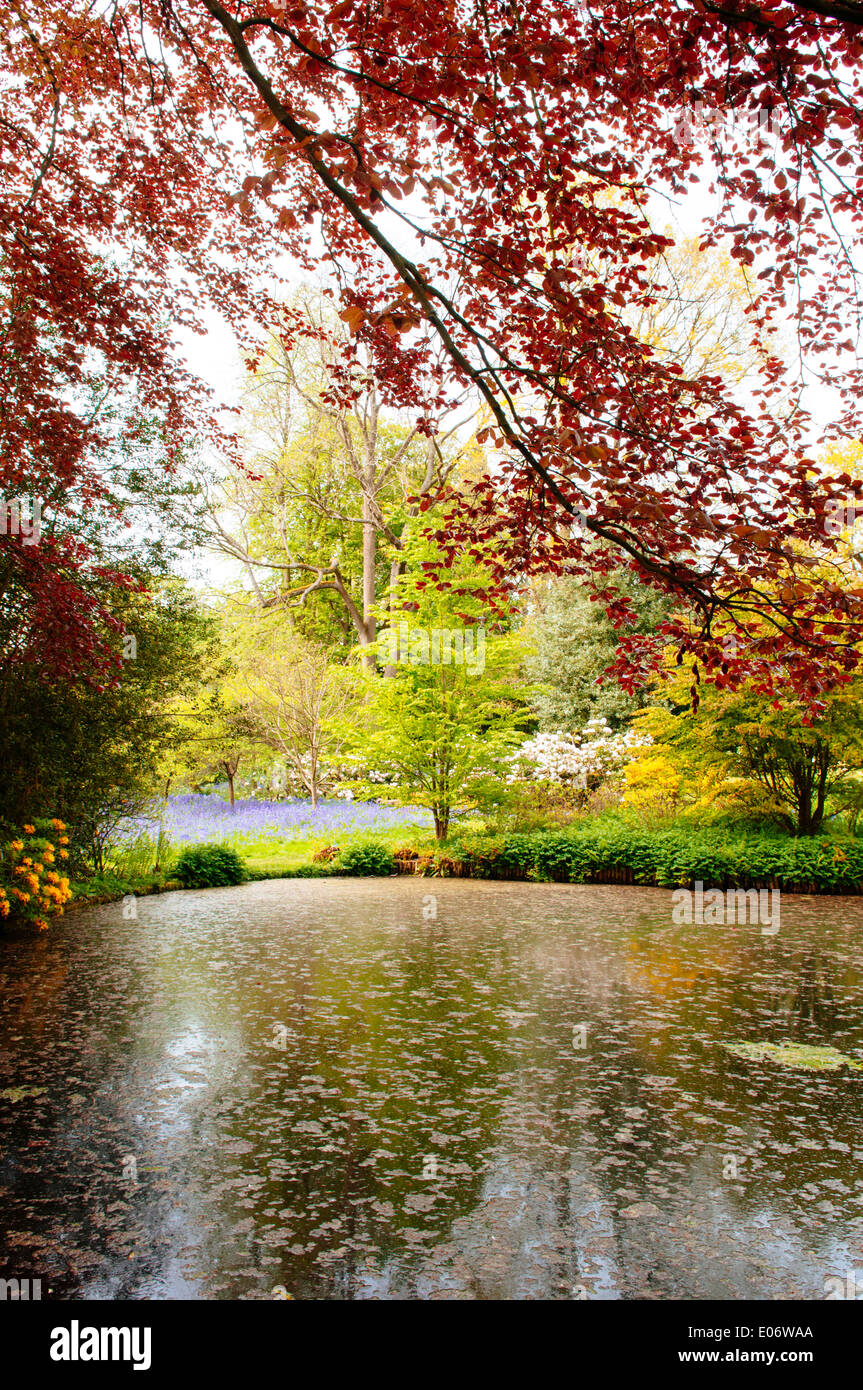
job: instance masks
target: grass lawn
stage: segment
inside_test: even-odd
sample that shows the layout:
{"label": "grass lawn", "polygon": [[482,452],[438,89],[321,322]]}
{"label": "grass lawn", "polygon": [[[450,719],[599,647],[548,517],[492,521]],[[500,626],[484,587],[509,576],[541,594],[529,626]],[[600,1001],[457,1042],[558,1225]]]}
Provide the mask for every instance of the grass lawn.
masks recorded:
{"label": "grass lawn", "polygon": [[[278,877],[310,862],[317,851],[335,843],[342,850],[352,844],[372,837],[372,832],[365,830],[346,830],[336,835],[310,836],[292,839],[283,839],[261,835],[257,837],[232,837],[229,842],[244,858],[249,869],[254,874],[269,877]],[[421,829],[410,825],[406,827],[391,827],[373,832],[374,840],[395,849],[407,844],[419,849],[435,847],[434,829]]]}

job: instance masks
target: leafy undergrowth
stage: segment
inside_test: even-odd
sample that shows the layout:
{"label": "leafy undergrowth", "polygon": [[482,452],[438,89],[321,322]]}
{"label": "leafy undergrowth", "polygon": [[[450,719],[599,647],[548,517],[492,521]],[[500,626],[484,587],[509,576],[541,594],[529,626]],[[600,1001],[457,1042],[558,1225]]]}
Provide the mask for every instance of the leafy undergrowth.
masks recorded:
{"label": "leafy undergrowth", "polygon": [[680,827],[658,831],[640,830],[612,821],[588,822],[570,831],[463,838],[436,853],[433,872],[492,878],[515,878],[576,883],[604,882],[667,887],[702,885],[721,889],[775,887],[787,892],[853,894],[863,891],[863,843],[824,837],[796,839],[774,833],[736,833],[720,828],[696,832]]}
{"label": "leafy undergrowth", "polygon": [[163,875],[123,876],[107,873],[102,875],[73,882],[72,887],[72,899],[68,906],[67,911],[79,906],[95,905],[112,901],[129,895],[145,896],[183,886],[179,882]]}
{"label": "leafy undergrowth", "polygon": [[[822,894],[857,894],[863,891],[863,843],[820,836],[797,840],[777,833],[732,832],[723,828],[694,832],[684,827],[655,831],[641,831],[614,821],[596,820],[568,830],[488,835],[460,833],[441,846],[428,839],[395,848],[395,858],[401,871],[427,875],[575,883],[614,883],[675,888],[701,882],[705,888],[778,888],[787,892]],[[290,872],[304,876],[321,876],[335,872],[351,872],[340,863],[316,863],[308,859]]]}
{"label": "leafy undergrowth", "polygon": [[[437,845],[429,835],[407,840],[403,833],[355,841],[350,845],[305,846],[288,861],[250,861],[251,877],[323,877],[335,874],[392,872],[392,868],[423,875],[576,883],[614,883],[675,888],[702,882],[705,888],[778,888],[787,892],[822,894],[857,894],[863,891],[863,843],[824,836],[797,840],[778,833],[713,828],[695,832],[685,827],[651,831],[637,829],[612,820],[597,819],[569,829],[492,835],[460,830],[447,842]],[[376,843],[385,851],[376,870],[366,849]],[[389,855],[394,854],[395,864],[389,868]]]}

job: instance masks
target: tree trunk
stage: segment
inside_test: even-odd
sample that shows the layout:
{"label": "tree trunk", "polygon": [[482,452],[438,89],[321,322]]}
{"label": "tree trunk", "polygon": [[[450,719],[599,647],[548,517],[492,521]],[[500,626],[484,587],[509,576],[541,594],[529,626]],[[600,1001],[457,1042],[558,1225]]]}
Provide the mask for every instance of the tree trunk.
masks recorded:
{"label": "tree trunk", "polygon": [[448,830],[450,816],[449,809],[439,808],[433,808],[433,812],[436,840],[440,841],[446,838]]}
{"label": "tree trunk", "polygon": [[[398,616],[395,604],[395,586],[404,568],[404,563],[401,559],[397,558],[391,561],[389,584],[389,624],[392,631],[397,632]],[[397,672],[397,667],[395,663],[389,663],[384,670],[384,677],[389,678],[394,678]]]}
{"label": "tree trunk", "polygon": [[160,812],[159,825],[157,837],[156,852],[155,860],[153,868],[153,872],[157,874],[160,872],[160,850],[163,843],[165,818],[172,780],[172,773],[166,778]]}
{"label": "tree trunk", "polygon": [[[375,613],[376,530],[367,489],[363,488],[362,504],[363,531],[362,560],[363,622],[365,634],[365,643],[370,646],[376,641],[377,631]],[[376,659],[372,651],[367,651],[363,658],[365,669],[373,674],[376,670]]]}
{"label": "tree trunk", "polygon": [[818,740],[811,755],[794,779],[797,798],[797,836],[806,836],[818,833],[823,826],[830,761],[830,749],[828,744]]}
{"label": "tree trunk", "polygon": [[817,834],[822,827],[823,821],[823,806],[819,806],[813,811],[808,801],[798,807],[797,836],[805,836]]}

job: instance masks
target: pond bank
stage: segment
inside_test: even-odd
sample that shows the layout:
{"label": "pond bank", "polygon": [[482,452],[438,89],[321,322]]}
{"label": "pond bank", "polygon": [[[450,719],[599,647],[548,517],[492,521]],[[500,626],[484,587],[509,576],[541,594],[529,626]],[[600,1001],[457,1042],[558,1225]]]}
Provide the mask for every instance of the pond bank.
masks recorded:
{"label": "pond bank", "polygon": [[[456,837],[438,846],[407,841],[399,847],[372,837],[362,842],[367,852],[358,854],[356,843],[340,849],[336,843],[311,854],[311,859],[292,868],[282,863],[248,869],[248,881],[396,875],[518,882],[550,882],[630,887],[695,888],[699,884],[706,890],[778,890],[786,894],[859,896],[863,891],[863,842],[822,836],[797,840],[773,834],[737,834],[711,829],[692,832],[680,826],[665,830],[639,830],[611,822],[594,821],[556,831]],[[73,884],[73,906],[115,901],[129,894],[140,897],[182,886],[174,880],[150,876],[137,880]]]}
{"label": "pond bank", "polygon": [[[826,835],[795,839],[783,835],[712,828],[696,831],[680,825],[662,830],[640,829],[611,820],[596,819],[558,830],[471,835],[457,834],[438,846],[406,844],[391,851],[380,845],[377,853],[386,852],[391,872],[416,874],[424,877],[677,888],[776,890],[807,895],[859,895],[863,890],[863,841]],[[341,872],[338,845],[333,845],[293,872],[293,877],[323,877]]]}

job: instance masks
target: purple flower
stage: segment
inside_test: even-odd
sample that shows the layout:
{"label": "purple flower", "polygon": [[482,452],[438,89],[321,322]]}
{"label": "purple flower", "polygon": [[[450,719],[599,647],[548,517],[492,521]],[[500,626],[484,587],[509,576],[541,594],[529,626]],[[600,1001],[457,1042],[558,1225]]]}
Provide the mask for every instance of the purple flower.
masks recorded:
{"label": "purple flower", "polygon": [[[414,807],[391,807],[372,802],[321,800],[314,811],[309,800],[281,800],[237,799],[233,811],[227,801],[216,795],[189,794],[169,798],[165,817],[165,831],[172,844],[183,845],[223,839],[238,839],[266,837],[279,840],[313,839],[324,835],[336,837],[365,832],[380,833],[401,827],[427,829],[433,824],[428,810]],[[145,828],[152,834],[159,829],[155,818],[136,823],[135,833]]]}

